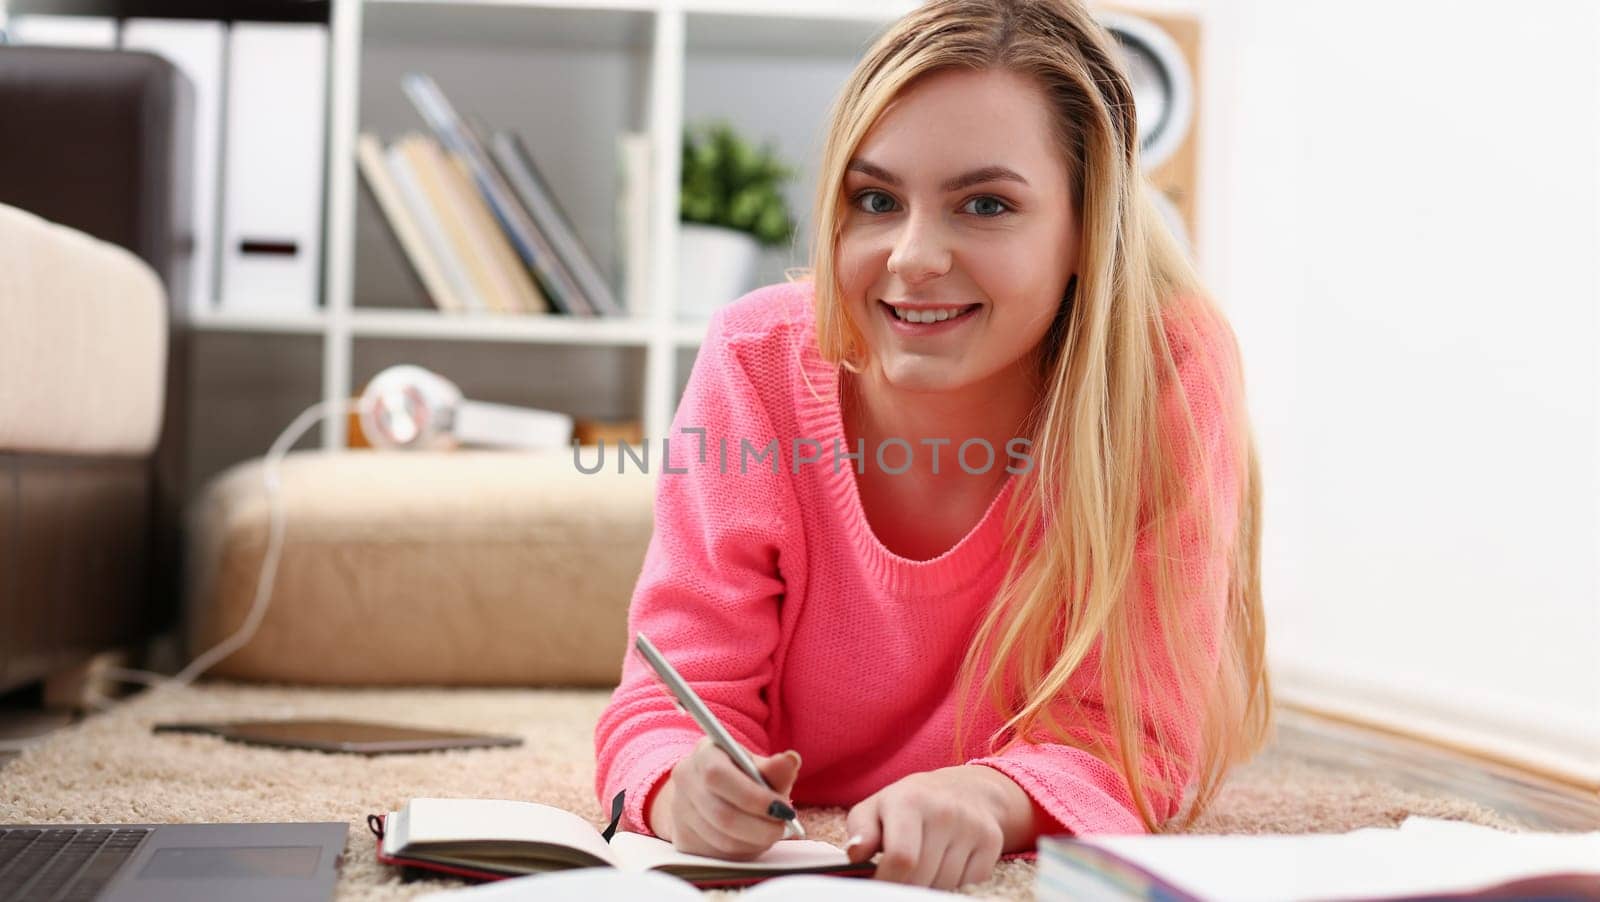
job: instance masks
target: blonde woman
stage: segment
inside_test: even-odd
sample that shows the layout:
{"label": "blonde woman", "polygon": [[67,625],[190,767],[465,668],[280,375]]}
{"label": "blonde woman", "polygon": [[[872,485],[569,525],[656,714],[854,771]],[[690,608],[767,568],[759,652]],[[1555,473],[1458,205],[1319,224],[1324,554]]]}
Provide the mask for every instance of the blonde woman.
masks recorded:
{"label": "blonde woman", "polygon": [[1077,0],[934,0],[898,21],[869,50],[835,104],[821,167],[810,275],[755,291],[715,315],[679,408],[658,479],[655,530],[629,611],[630,641],[642,629],[756,759],[772,790],[743,775],[672,702],[642,660],[630,654],[596,732],[596,791],[605,805],[623,791],[626,828],[657,834],[689,852],[749,859],[781,839],[789,805],[846,807],[852,861],[877,857],[877,878],[948,889],[989,878],[1000,856],[1031,849],[1039,835],[1144,832],[1184,826],[1207,806],[1230,767],[1257,751],[1270,728],[1258,564],[1260,491],[1235,339],[1151,204],[1139,167],[1133,99],[1110,37]]}

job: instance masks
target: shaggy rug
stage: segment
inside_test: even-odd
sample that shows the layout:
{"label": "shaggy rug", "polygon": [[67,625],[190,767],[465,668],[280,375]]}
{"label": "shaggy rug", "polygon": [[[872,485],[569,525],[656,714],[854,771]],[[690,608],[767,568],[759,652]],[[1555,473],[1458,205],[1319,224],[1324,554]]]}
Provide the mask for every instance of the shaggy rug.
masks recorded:
{"label": "shaggy rug", "polygon": [[[0,823],[306,821],[341,820],[351,825],[336,898],[343,900],[400,899],[458,884],[447,880],[403,882],[397,870],[377,864],[365,816],[397,809],[413,796],[516,798],[561,806],[603,826],[606,820],[592,794],[594,725],[610,693],[604,690],[316,689],[206,684],[198,687],[154,689],[59,731],[0,769]],[[1419,793],[1375,777],[1327,766],[1273,745],[1233,776],[1195,833],[1287,833],[1344,831],[1366,826],[1393,826],[1413,814],[1457,819],[1509,829],[1525,829],[1522,823],[1465,800]],[[352,718],[519,735],[526,741],[520,748],[366,757],[256,748],[197,735],[151,734],[156,722],[291,716]],[[1032,899],[1034,866],[1030,861],[1002,862],[991,880],[962,889],[965,895],[995,899]],[[801,809],[809,836],[842,846],[846,838],[843,808]],[[713,899],[739,895],[726,890],[705,893]]]}

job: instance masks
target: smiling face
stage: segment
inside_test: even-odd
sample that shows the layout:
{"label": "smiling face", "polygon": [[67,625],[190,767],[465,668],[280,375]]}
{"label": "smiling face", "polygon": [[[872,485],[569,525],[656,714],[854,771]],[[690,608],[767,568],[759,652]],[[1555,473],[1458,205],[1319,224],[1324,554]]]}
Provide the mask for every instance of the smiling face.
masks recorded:
{"label": "smiling face", "polygon": [[894,389],[945,393],[1013,376],[1018,362],[1031,359],[1056,314],[1078,259],[1078,230],[1068,172],[1051,125],[1052,110],[1042,89],[1025,77],[1003,70],[948,70],[931,73],[910,85],[888,106],[860,144],[845,174],[836,265],[845,311],[869,343],[871,364]]}

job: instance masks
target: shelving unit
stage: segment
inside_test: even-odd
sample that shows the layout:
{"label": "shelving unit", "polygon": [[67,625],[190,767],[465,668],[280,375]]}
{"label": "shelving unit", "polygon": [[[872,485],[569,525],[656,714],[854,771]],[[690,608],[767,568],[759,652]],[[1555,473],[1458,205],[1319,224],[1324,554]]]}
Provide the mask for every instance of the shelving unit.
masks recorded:
{"label": "shelving unit", "polygon": [[[790,186],[789,200],[805,236],[825,109],[877,30],[916,5],[914,0],[792,0],[753,3],[742,0],[364,0],[334,0],[331,7],[325,273],[320,311],[283,318],[215,310],[196,315],[195,326],[207,332],[321,337],[323,398],[351,397],[372,374],[360,371],[358,345],[373,342],[475,343],[543,347],[611,348],[644,356],[639,406],[647,437],[664,436],[705,324],[678,320],[676,234],[681,133],[686,120],[725,117],[757,143],[772,142],[804,175]],[[372,129],[389,141],[404,129],[426,130],[400,97],[396,66],[434,73],[457,108],[522,133],[541,162],[552,159],[556,188],[582,236],[604,268],[615,261],[609,215],[614,199],[612,152],[618,130],[649,131],[655,163],[653,171],[649,308],[643,317],[594,320],[557,316],[461,315],[422,309],[418,297],[390,297],[400,257],[369,263],[373,232],[389,227],[369,210],[365,219],[354,149],[359,132]],[[805,264],[808,251],[800,237],[793,248],[764,252],[756,284],[779,280],[785,267]],[[562,66],[588,85],[601,84],[627,96],[600,99],[576,95],[581,115],[563,107]],[[526,73],[527,112],[508,104],[506,82]],[[346,422],[329,419],[321,437],[325,449],[344,446]],[[447,372],[471,392],[472,373]]]}

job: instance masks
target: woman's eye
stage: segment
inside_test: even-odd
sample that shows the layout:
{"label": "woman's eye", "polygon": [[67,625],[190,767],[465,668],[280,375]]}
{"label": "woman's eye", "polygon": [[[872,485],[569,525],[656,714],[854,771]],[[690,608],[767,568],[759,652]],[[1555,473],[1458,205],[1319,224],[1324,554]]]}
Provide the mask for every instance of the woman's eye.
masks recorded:
{"label": "woman's eye", "polygon": [[892,199],[882,192],[873,190],[860,192],[855,198],[855,202],[858,209],[861,207],[861,200],[876,197],[883,198],[890,201],[891,208],[881,209],[875,207],[869,202],[864,212],[873,213],[888,213],[892,208]]}
{"label": "woman's eye", "polygon": [[980,217],[991,218],[996,217],[1002,213],[1010,211],[1009,205],[997,198],[992,196],[980,196],[972,199],[971,203],[975,204],[987,202],[997,205],[999,209],[995,210],[991,213],[986,213],[979,211],[975,211]]}

